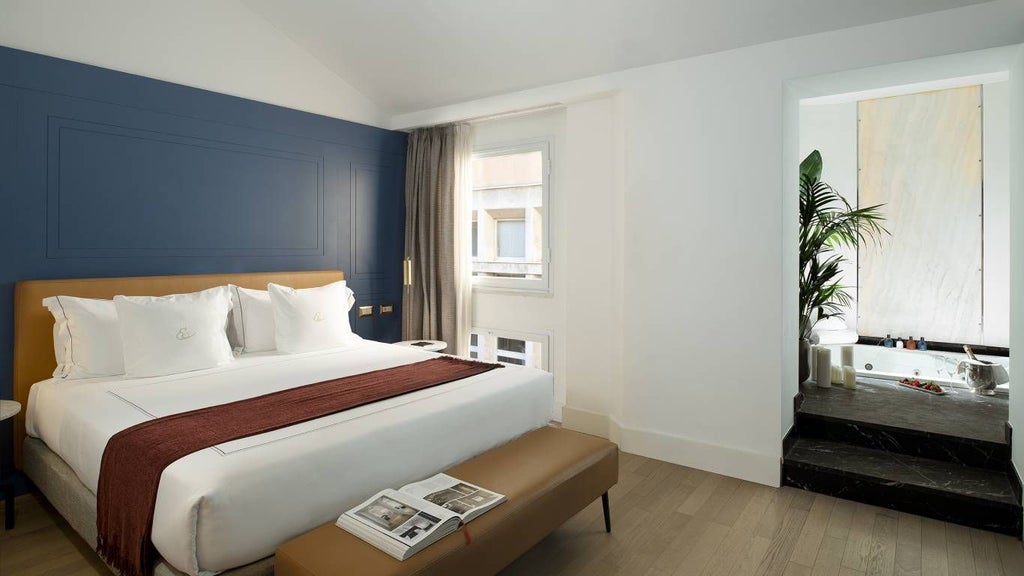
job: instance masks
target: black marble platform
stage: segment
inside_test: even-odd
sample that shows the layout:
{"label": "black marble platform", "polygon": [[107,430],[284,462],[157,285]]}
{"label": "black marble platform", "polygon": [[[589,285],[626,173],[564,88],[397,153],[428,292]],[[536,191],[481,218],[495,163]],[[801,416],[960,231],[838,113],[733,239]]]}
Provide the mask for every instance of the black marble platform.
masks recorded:
{"label": "black marble platform", "polygon": [[784,484],[970,526],[1017,536],[1021,535],[1022,509],[1007,474],[985,469],[965,467],[955,463],[904,455],[853,445],[823,440],[800,438],[795,441],[786,455],[783,468]]}
{"label": "black marble platform", "polygon": [[993,397],[978,396],[965,389],[953,389],[951,394],[935,396],[901,387],[889,381],[864,379],[854,391],[837,388],[817,388],[813,384],[801,386],[794,427],[784,445],[783,482],[788,485],[971,526],[1021,536],[1022,516],[1019,481],[1011,471],[1007,392],[1002,391]]}
{"label": "black marble platform", "polygon": [[800,412],[849,421],[875,424],[891,428],[909,430],[958,438],[976,440],[1007,445],[1005,424],[1008,419],[1009,407],[1007,391],[998,389],[995,396],[979,396],[965,389],[950,388],[945,395],[937,396],[899,386],[895,382],[873,379],[861,379],[853,392],[840,387],[819,388],[812,384],[805,384],[800,387],[804,397]]}

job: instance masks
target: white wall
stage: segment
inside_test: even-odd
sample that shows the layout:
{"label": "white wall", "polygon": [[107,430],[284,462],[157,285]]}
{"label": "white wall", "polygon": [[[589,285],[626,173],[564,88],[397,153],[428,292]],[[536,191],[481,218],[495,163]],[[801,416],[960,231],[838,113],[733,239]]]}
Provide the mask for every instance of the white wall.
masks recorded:
{"label": "white wall", "polygon": [[[800,159],[804,158],[815,149],[821,153],[823,161],[822,180],[830,185],[853,206],[857,207],[858,189],[858,106],[856,101],[831,104],[800,106]],[[854,301],[843,314],[843,318],[850,329],[857,330],[856,300],[857,278],[857,251],[850,249],[842,249],[847,262],[843,269],[843,284]]]}
{"label": "white wall", "polygon": [[1009,82],[983,84],[983,199],[984,221],[983,243],[984,247],[983,262],[984,277],[983,292],[983,345],[1010,347],[1010,261],[1010,133]]}
{"label": "white wall", "polygon": [[0,45],[311,112],[382,127],[385,115],[374,103],[237,0],[88,0],[1,0],[0,5]]}
{"label": "white wall", "polygon": [[[796,191],[783,187],[783,180],[794,182],[795,163],[783,169],[783,158],[797,158],[799,130],[785,131],[786,122],[797,120],[797,104],[786,99],[787,80],[919,58],[1024,42],[1024,1],[1004,0],[971,7],[734,50],[393,117],[391,127],[420,126],[615,92],[621,100],[621,131],[613,131],[612,147],[622,147],[624,208],[614,218],[622,227],[622,290],[618,298],[623,322],[581,336],[580,348],[613,340],[622,353],[622,379],[614,375],[603,411],[624,450],[770,484],[778,484],[782,434],[792,423],[792,399],[796,383]],[[570,409],[578,386],[594,389],[581,394],[599,404],[604,380],[591,383],[568,375]],[[584,307],[567,315],[567,328],[584,321],[595,310]],[[569,278],[570,286],[585,283],[585,278]],[[575,139],[571,121],[566,139]]]}
{"label": "white wall", "polygon": [[475,286],[473,296],[473,325],[486,328],[545,335],[549,336],[548,369],[555,375],[555,417],[561,420],[561,408],[565,404],[566,350],[566,267],[567,263],[565,211],[569,201],[566,183],[565,133],[566,115],[565,108],[543,112],[475,123],[473,127],[473,147],[488,147],[542,138],[551,138],[550,157],[551,167],[549,199],[545,217],[549,219],[551,259],[549,269],[551,277],[551,294],[531,294]]}
{"label": "white wall", "polygon": [[[984,338],[979,344],[1009,347],[1009,287],[1010,247],[1009,188],[1009,82],[983,82],[984,220]],[[858,172],[857,97],[850,101],[821,104],[803,104],[800,109],[800,158],[804,157],[814,149],[820,150],[824,160],[823,179],[839,191],[852,205],[857,206]],[[856,296],[856,252],[848,251],[846,255],[850,262],[844,269],[844,285],[851,286],[850,295]],[[856,329],[856,304],[844,317],[851,328]],[[974,85],[978,80],[971,79],[959,85]],[[911,90],[892,92],[888,96],[900,93],[915,93]],[[955,87],[957,82],[947,82],[945,87]],[[873,243],[865,249],[873,249]]]}
{"label": "white wall", "polygon": [[[1024,382],[1024,368],[1020,351],[1024,350],[1024,291],[1020,287],[1024,286],[1024,222],[1024,170],[1015,169],[1010,174],[1011,254],[1016,256],[1011,259],[1011,284],[1013,297],[1011,301],[1011,361],[1010,372],[1011,382]],[[1010,72],[1009,89],[1010,101],[1019,105],[1011,107],[1009,128],[1010,158],[1015,159],[1015,167],[1024,166],[1024,107],[1018,103],[1024,102],[1024,45],[1018,51]],[[1012,444],[1012,458],[1019,478],[1024,478],[1024,443],[1021,439],[1024,434],[1024,394],[1010,394],[1010,421],[1016,440]]]}
{"label": "white wall", "polygon": [[567,406],[563,411],[565,427],[605,436],[610,435],[609,418],[621,401],[621,372],[624,353],[622,323],[623,305],[622,238],[623,190],[620,174],[621,149],[617,147],[620,103],[616,98],[601,98],[570,103],[567,108],[567,164],[569,194],[564,233],[567,238],[567,364]]}

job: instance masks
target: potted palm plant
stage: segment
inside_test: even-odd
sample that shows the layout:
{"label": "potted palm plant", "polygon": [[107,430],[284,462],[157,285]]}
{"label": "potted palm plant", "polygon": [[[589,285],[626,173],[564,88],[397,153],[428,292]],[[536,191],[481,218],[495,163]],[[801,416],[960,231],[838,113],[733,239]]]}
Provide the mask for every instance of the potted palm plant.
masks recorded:
{"label": "potted palm plant", "polygon": [[861,242],[872,240],[883,234],[888,234],[882,223],[881,205],[855,209],[836,191],[821,179],[823,161],[820,153],[816,149],[802,161],[800,167],[799,291],[800,333],[799,380],[804,383],[810,375],[809,356],[811,329],[818,320],[841,314],[842,310],[853,301],[842,282],[842,265],[848,260],[838,249],[847,248],[857,249]]}

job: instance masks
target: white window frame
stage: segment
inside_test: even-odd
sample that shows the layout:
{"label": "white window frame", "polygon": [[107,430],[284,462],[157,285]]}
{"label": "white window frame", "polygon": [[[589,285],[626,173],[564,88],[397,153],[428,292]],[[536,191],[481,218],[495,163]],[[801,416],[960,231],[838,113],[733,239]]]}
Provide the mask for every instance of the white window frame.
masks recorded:
{"label": "white window frame", "polygon": [[471,334],[476,333],[495,337],[539,343],[542,347],[541,362],[541,369],[551,372],[552,360],[551,337],[549,333],[540,333],[488,328],[479,326],[473,326],[470,331]]}
{"label": "white window frame", "polygon": [[[542,279],[520,278],[508,278],[477,276],[472,277],[474,289],[495,289],[503,291],[517,291],[548,294],[551,290],[550,267],[551,256],[550,233],[552,215],[550,199],[551,187],[551,160],[550,153],[552,137],[544,137],[491,146],[474,147],[472,159],[527,153],[540,151],[542,155],[542,197],[543,219],[541,228],[542,242]],[[471,233],[466,235],[472,237]]]}

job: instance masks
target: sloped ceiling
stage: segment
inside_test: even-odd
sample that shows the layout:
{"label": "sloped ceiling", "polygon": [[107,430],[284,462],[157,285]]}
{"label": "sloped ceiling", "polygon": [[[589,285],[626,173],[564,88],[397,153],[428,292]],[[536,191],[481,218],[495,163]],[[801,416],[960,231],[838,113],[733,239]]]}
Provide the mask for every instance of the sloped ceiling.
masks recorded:
{"label": "sloped ceiling", "polygon": [[378,103],[358,91],[297,42],[237,0],[0,0],[0,45],[288,107],[378,126],[384,126],[389,116]]}
{"label": "sloped ceiling", "polygon": [[243,0],[244,4],[302,46],[342,78],[390,112],[403,113],[646,65],[787,38],[878,22],[977,3],[979,0],[291,0]]}

